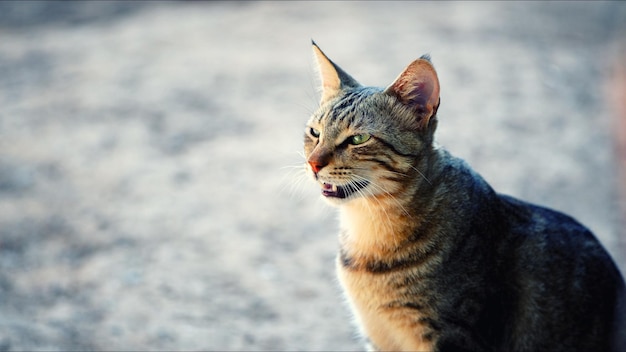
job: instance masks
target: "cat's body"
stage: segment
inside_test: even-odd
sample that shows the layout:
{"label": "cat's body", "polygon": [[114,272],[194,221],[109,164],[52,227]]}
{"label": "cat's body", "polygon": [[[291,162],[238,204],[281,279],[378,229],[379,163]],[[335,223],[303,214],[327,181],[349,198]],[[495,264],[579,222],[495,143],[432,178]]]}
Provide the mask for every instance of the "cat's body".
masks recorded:
{"label": "cat's body", "polygon": [[333,63],[314,45],[323,85],[322,106],[309,121],[305,141],[308,169],[321,186],[323,195],[340,208],[340,252],[337,259],[338,275],[359,326],[373,348],[381,350],[500,351],[579,351],[626,350],[626,294],[622,277],[607,253],[588,230],[568,216],[495,193],[487,183],[468,166],[433,143],[439,97],[439,86],[435,71],[427,58],[416,60],[386,90],[363,87]]}
{"label": "cat's body", "polygon": [[[420,204],[417,209],[406,210],[429,209],[419,213],[423,219],[405,225],[403,236],[393,229],[380,229],[380,222],[395,221],[402,222],[403,212],[394,215],[391,209],[377,215],[375,210],[350,208],[360,205],[345,205],[341,212],[341,251],[337,265],[340,280],[354,306],[357,317],[374,345],[386,350],[431,350],[436,342],[441,349],[462,350],[527,351],[599,351],[610,350],[611,332],[618,295],[623,299],[623,286],[611,260],[588,230],[565,215],[496,194],[462,162],[454,159],[444,151],[434,151],[444,167],[424,173],[431,182],[424,193],[418,192],[417,197],[436,201],[412,200]],[[384,239],[397,245],[377,246],[371,244]],[[431,189],[445,190],[445,194],[429,195]]]}

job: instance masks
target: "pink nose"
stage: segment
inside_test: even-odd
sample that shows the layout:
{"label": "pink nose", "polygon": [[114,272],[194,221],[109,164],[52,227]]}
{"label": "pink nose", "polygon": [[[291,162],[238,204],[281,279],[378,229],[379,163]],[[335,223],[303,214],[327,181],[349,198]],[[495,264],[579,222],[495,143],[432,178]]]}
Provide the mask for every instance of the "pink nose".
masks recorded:
{"label": "pink nose", "polygon": [[308,162],[311,167],[312,171],[317,174],[325,165],[316,160],[311,160]]}

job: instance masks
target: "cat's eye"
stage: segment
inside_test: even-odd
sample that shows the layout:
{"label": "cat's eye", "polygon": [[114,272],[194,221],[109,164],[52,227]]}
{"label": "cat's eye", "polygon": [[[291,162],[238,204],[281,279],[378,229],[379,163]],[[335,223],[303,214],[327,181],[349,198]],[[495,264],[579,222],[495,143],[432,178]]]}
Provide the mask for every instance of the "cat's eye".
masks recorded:
{"label": "cat's eye", "polygon": [[314,137],[317,138],[319,138],[320,134],[320,131],[312,127],[310,127],[309,130],[309,134]]}
{"label": "cat's eye", "polygon": [[367,133],[361,133],[363,134],[358,134],[350,137],[349,139],[349,143],[355,145],[363,144],[364,143],[368,141],[371,137],[371,135]]}

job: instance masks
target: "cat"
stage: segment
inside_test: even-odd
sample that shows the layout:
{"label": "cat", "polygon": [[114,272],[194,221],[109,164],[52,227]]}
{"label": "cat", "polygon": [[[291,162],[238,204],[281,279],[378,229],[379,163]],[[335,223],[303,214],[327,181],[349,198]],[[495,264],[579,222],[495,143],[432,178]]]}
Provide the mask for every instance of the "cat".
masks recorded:
{"label": "cat", "polygon": [[463,351],[626,351],[626,293],[624,280],[613,260],[590,231],[568,215],[497,193],[464,162],[437,145],[434,140],[440,96],[438,76],[428,55],[415,60],[386,89],[363,86],[327,57],[313,41],[313,50],[321,80],[321,103],[306,125],[304,140],[305,168],[318,185],[323,198],[340,209],[339,252],[336,263],[338,277],[359,328],[370,350]]}

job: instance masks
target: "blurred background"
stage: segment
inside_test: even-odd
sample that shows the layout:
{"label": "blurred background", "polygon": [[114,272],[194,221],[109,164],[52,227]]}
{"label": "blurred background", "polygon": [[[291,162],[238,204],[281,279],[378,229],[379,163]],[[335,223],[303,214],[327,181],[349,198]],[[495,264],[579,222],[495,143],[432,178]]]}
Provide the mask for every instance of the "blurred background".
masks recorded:
{"label": "blurred background", "polygon": [[302,127],[318,103],[310,42],[313,38],[334,61],[365,85],[387,86],[413,59],[429,52],[440,75],[442,103],[439,113],[438,143],[465,159],[499,191],[569,213],[593,230],[621,266],[626,269],[625,197],[626,183],[626,66],[626,5],[621,2],[261,2],[1,1],[0,6],[0,350],[360,350],[334,274],[337,222],[336,210],[321,202],[316,187],[301,174]]}

